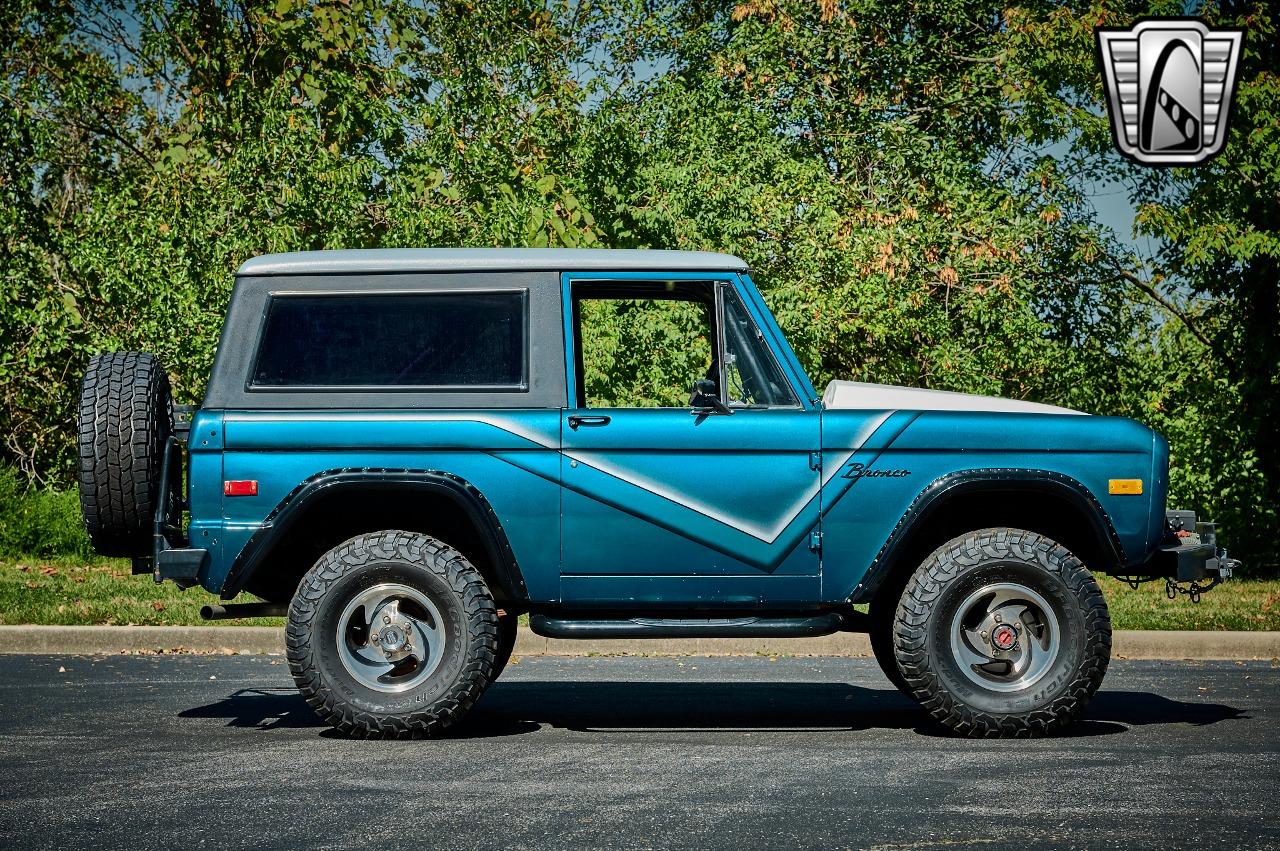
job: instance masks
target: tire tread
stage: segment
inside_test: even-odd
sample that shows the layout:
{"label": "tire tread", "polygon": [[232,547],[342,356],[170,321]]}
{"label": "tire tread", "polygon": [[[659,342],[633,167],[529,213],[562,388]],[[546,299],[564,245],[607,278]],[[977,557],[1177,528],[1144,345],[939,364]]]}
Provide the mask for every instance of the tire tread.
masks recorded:
{"label": "tire tread", "polygon": [[139,556],[148,552],[158,491],[164,445],[172,430],[172,399],[168,377],[155,356],[137,352],[109,352],[91,358],[81,385],[77,428],[78,482],[85,529],[96,552],[110,556]]}
{"label": "tire tread", "polygon": [[[493,680],[499,637],[498,615],[494,600],[482,576],[458,550],[424,534],[393,530],[358,535],[326,553],[302,580],[291,602],[286,629],[286,649],[291,674],[308,705],[323,719],[343,733],[356,738],[393,739],[437,737],[468,712]],[[377,561],[401,561],[429,571],[445,581],[460,600],[467,624],[466,661],[454,682],[438,699],[413,712],[378,714],[360,710],[344,700],[326,680],[314,660],[313,625],[325,596],[336,581]]]}
{"label": "tire tread", "polygon": [[[899,668],[911,693],[937,722],[959,734],[977,738],[1021,738],[1048,734],[1075,720],[1100,686],[1109,663],[1112,640],[1110,616],[1100,588],[1089,570],[1067,548],[1037,533],[1009,528],[988,528],[953,539],[928,557],[910,580],[900,600],[894,626],[894,646]],[[959,578],[964,572],[995,560],[1013,560],[1036,566],[1062,578],[1079,604],[1085,626],[1084,649],[1066,688],[1043,707],[1024,713],[999,714],[981,711],[955,698],[938,678],[928,648],[928,621],[945,587]]]}

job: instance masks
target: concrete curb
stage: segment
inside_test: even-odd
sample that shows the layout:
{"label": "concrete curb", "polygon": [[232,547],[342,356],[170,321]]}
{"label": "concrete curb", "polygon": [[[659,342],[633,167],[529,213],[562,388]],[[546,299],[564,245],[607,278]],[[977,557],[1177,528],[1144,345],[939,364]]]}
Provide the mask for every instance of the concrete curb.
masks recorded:
{"label": "concrete curb", "polygon": [[[128,653],[203,653],[280,654],[284,652],[283,629],[272,627],[226,626],[163,626],[141,627],[99,626],[0,626],[0,654],[114,655]],[[541,638],[522,626],[518,635],[515,656],[647,655],[652,656],[772,656],[776,655],[862,657],[872,656],[867,635],[844,633],[805,639],[731,639],[567,640]],[[1120,631],[1114,633],[1113,656],[1117,658],[1142,659],[1243,660],[1280,658],[1280,631],[1236,632],[1194,631]]]}
{"label": "concrete curb", "polygon": [[28,626],[0,626],[0,654],[115,655],[133,653],[186,652],[201,653],[280,654],[284,652],[283,628],[248,626],[160,626],[138,627],[106,626]]}

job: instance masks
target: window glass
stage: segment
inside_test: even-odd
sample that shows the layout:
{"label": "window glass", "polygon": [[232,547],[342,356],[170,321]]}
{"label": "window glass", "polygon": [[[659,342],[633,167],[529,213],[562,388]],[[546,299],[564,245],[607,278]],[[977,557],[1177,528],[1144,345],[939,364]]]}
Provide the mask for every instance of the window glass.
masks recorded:
{"label": "window glass", "polygon": [[[580,388],[586,407],[688,407],[691,389],[696,380],[709,377],[715,379],[717,370],[712,367],[713,335],[711,324],[712,288],[706,281],[674,288],[659,283],[653,286],[654,297],[590,297],[577,294]],[[589,293],[593,285],[583,287]]]}
{"label": "window glass", "polygon": [[735,290],[726,286],[724,291],[725,381],[729,407],[768,406],[791,406],[797,403],[777,361]]}
{"label": "window glass", "polygon": [[526,386],[525,293],[440,292],[432,293],[369,295],[278,296],[271,299],[251,383],[258,387],[478,387],[522,389]]}

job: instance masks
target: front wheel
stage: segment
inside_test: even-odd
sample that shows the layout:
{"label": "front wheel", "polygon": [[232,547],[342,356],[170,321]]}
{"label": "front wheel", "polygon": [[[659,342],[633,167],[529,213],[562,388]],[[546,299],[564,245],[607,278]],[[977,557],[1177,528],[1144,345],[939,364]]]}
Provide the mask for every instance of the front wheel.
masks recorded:
{"label": "front wheel", "polygon": [[500,612],[498,642],[492,677],[495,681],[505,669],[511,658],[518,635],[518,616],[508,612]]}
{"label": "front wheel", "polygon": [[426,535],[402,531],[384,531],[358,536],[327,552],[304,577],[291,603],[286,633],[287,653],[292,676],[309,705],[324,719],[347,735],[370,738],[414,738],[437,735],[466,714],[493,679],[499,639],[499,621],[495,603],[482,576],[459,551]]}
{"label": "front wheel", "polygon": [[874,602],[871,607],[868,637],[874,657],[885,676],[900,692],[910,697],[913,693],[899,669],[894,642],[893,629],[895,622],[895,606],[891,604],[887,606],[882,604],[878,607]]}
{"label": "front wheel", "polygon": [[1111,629],[1107,607],[1094,577],[1070,551],[1049,538],[1023,530],[993,527],[956,538],[934,552],[913,575],[899,603],[894,632],[895,656],[907,687],[936,720],[955,732],[973,737],[1022,737],[1049,733],[1077,719],[1100,685],[1110,659]]}

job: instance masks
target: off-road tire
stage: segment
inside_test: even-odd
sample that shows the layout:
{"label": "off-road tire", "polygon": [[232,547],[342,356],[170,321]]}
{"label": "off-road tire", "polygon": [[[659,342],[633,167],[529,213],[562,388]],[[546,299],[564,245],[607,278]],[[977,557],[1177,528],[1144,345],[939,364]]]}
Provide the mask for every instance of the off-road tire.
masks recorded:
{"label": "off-road tire", "polygon": [[893,634],[896,612],[896,600],[891,604],[882,604],[880,611],[874,603],[871,608],[868,636],[873,654],[883,673],[898,690],[909,697],[913,696],[911,688],[907,683],[898,666]]}
{"label": "off-road tire", "polygon": [[498,643],[492,679],[496,680],[505,669],[511,658],[517,638],[519,616],[505,611],[499,618],[499,628]]}
{"label": "off-road tire", "polygon": [[161,470],[166,442],[172,431],[172,397],[167,374],[152,354],[132,352],[112,352],[92,357],[81,385],[77,435],[79,460],[78,479],[84,525],[95,551],[105,556],[122,557],[141,556],[150,553],[155,509],[159,499]]}
{"label": "off-road tire", "polygon": [[[438,736],[468,712],[493,680],[499,640],[499,622],[495,602],[482,576],[459,551],[427,535],[404,531],[382,531],[353,537],[323,555],[302,580],[291,602],[286,631],[286,648],[291,674],[306,701],[320,717],[344,734],[359,738],[420,738]],[[389,694],[366,687],[348,673],[338,657],[337,623],[344,606],[361,590],[387,581],[407,585],[427,595],[440,611],[447,633],[444,655],[438,667],[426,681],[407,691]]]}
{"label": "off-road tire", "polygon": [[[1075,555],[1054,540],[1029,531],[1007,528],[988,528],[953,539],[929,556],[910,579],[897,609],[894,636],[896,659],[911,693],[937,721],[955,733],[971,737],[1006,738],[1043,735],[1059,729],[1077,719],[1102,682],[1110,659],[1111,625],[1106,604],[1096,580]],[[1058,628],[1060,645],[1053,663],[1040,680],[1024,690],[1008,692],[992,691],[975,684],[962,673],[951,643],[951,619],[967,595],[991,582],[1016,582],[1037,592],[1051,605]]]}

